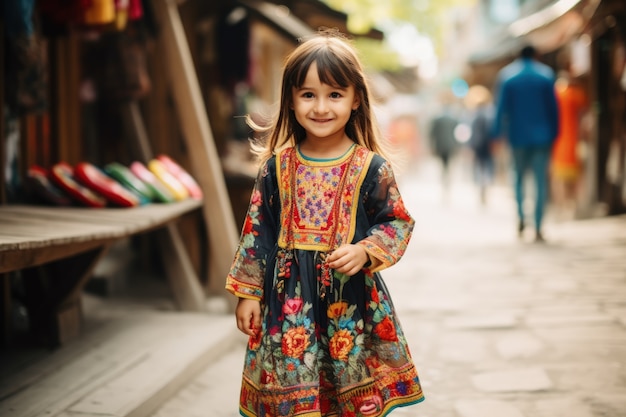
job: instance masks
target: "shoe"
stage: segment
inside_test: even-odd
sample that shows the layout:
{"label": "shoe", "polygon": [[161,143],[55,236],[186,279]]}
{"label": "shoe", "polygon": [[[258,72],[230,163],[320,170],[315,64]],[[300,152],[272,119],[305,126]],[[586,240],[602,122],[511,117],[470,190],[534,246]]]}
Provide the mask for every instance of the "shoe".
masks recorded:
{"label": "shoe", "polygon": [[518,237],[522,237],[525,226],[524,221],[522,220],[520,220],[518,224]]}
{"label": "shoe", "polygon": [[546,242],[541,232],[539,231],[537,231],[535,237],[535,242],[540,243]]}

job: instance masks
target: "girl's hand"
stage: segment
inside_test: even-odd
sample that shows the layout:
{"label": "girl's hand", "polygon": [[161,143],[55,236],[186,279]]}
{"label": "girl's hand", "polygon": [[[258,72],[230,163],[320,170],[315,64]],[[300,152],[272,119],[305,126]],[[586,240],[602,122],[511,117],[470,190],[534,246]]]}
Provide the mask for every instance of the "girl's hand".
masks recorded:
{"label": "girl's hand", "polygon": [[258,300],[239,298],[235,313],[238,329],[248,336],[254,337],[261,329],[261,308],[260,303]]}
{"label": "girl's hand", "polygon": [[369,260],[369,256],[363,247],[353,244],[344,244],[327,256],[326,261],[329,267],[339,272],[349,276],[357,274]]}

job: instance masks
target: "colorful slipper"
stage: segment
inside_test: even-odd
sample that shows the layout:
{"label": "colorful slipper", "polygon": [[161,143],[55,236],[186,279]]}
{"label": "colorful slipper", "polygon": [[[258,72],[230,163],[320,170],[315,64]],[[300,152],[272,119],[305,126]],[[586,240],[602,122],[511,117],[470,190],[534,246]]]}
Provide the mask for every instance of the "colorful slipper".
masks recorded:
{"label": "colorful slipper", "polygon": [[140,197],[141,205],[151,201],[156,200],[156,195],[152,190],[127,167],[117,162],[113,162],[106,165],[104,168],[105,173],[132,191]]}
{"label": "colorful slipper", "polygon": [[103,197],[77,181],[74,176],[74,171],[70,164],[63,162],[59,162],[52,167],[49,174],[52,181],[75,200],[84,205],[91,207],[101,208],[106,206],[107,200]]}
{"label": "colorful slipper", "polygon": [[155,196],[155,200],[165,203],[170,203],[176,201],[173,195],[157,177],[142,163],[136,160],[135,162],[131,163],[129,167],[131,172],[147,186]]}
{"label": "colorful slipper", "polygon": [[38,202],[43,203],[52,204],[58,206],[69,206],[73,204],[73,200],[57,186],[50,181],[48,171],[42,167],[37,165],[33,165],[28,170],[26,178],[25,177],[24,187],[29,196]]}
{"label": "colorful slipper", "polygon": [[158,159],[153,159],[148,164],[148,168],[166,187],[172,194],[176,200],[180,201],[189,198],[189,193],[186,187],[168,171],[164,165]]}
{"label": "colorful slipper", "polygon": [[139,197],[134,194],[112,178],[108,176],[102,171],[94,165],[87,162],[82,162],[77,164],[74,170],[74,174],[78,181],[101,194],[109,201],[115,205],[123,207],[134,207],[140,204]]}
{"label": "colorful slipper", "polygon": [[157,158],[173,176],[181,182],[185,187],[188,191],[190,196],[195,199],[201,200],[203,198],[203,194],[202,190],[198,184],[192,176],[183,168],[177,163],[169,157],[165,155],[158,155]]}

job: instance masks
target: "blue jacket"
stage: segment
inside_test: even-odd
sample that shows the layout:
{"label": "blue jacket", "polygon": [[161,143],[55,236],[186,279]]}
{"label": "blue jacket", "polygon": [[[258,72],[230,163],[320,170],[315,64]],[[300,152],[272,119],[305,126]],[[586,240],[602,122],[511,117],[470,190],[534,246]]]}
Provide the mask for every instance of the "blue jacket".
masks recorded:
{"label": "blue jacket", "polygon": [[503,68],[499,74],[496,95],[496,113],[493,128],[493,137],[502,135],[506,136],[512,148],[552,145],[558,134],[558,107],[554,87],[555,75],[550,67],[531,59],[521,58]]}

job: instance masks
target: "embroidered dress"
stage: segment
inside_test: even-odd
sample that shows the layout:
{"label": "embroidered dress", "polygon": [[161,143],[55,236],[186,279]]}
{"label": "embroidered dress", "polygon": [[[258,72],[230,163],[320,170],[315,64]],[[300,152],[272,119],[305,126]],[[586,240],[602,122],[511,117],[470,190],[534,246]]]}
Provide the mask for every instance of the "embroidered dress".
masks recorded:
{"label": "embroidered dress", "polygon": [[[242,416],[353,417],[385,417],[393,408],[417,403],[424,399],[416,370],[387,289],[378,272],[398,261],[406,249],[414,224],[402,201],[390,166],[383,158],[360,145],[355,145],[339,159],[323,160],[306,158],[294,147],[285,149],[264,164],[256,181],[241,237],[225,287],[236,296],[260,300],[262,309],[262,328],[257,337],[250,337],[246,353],[240,400],[240,412]],[[373,262],[357,274],[351,277],[329,269],[324,262],[325,256],[345,241],[363,246]]]}

